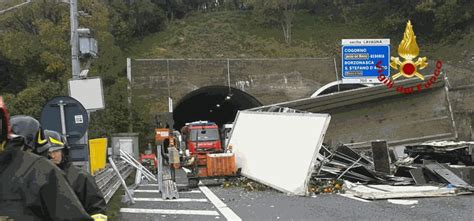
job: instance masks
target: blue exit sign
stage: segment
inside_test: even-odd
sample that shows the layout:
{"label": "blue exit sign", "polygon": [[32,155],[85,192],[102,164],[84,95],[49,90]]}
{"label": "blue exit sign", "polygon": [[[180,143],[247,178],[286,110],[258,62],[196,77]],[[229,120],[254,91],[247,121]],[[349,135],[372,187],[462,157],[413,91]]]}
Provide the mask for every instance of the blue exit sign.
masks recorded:
{"label": "blue exit sign", "polygon": [[[390,69],[389,65],[390,59],[390,39],[342,39],[342,83],[381,83],[377,78],[380,73],[388,77],[390,76]],[[375,67],[378,62],[381,62],[381,66],[385,69],[382,73]]]}

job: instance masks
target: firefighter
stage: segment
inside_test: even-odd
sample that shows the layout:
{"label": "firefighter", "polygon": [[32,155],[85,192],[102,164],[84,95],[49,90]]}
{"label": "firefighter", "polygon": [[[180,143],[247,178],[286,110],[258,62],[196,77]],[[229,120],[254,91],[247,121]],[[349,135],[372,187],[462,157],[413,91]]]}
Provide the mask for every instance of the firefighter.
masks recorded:
{"label": "firefighter", "polygon": [[[0,155],[0,216],[7,217],[14,220],[92,220],[83,207],[61,171],[50,162],[42,157],[30,153],[30,151],[50,144],[44,137],[42,130],[38,121],[31,117],[25,116],[18,116],[11,119],[11,129],[12,134],[8,137],[6,144]],[[7,112],[1,111],[4,119]],[[1,105],[0,110],[5,110]]]}
{"label": "firefighter", "polygon": [[[88,173],[78,168],[71,163],[69,159],[69,153],[67,145],[67,140],[62,135],[55,131],[45,130],[45,134],[51,144],[47,152],[48,154],[48,158],[62,170],[63,170],[71,186],[85,209],[93,218],[101,217],[102,219],[106,218],[105,214],[106,208],[106,203],[102,193],[96,183],[94,178]],[[43,155],[45,154],[41,153],[39,154]]]}

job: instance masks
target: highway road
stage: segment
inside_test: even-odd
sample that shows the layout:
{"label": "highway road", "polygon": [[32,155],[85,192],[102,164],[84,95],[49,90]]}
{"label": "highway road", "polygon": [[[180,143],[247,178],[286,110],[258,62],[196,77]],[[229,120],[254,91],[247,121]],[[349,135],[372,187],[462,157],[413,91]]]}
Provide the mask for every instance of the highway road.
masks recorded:
{"label": "highway road", "polygon": [[121,209],[119,220],[254,220],[391,220],[474,220],[474,195],[448,197],[414,199],[419,201],[414,205],[400,205],[391,203],[386,200],[370,201],[350,198],[336,194],[315,195],[307,197],[291,196],[274,190],[256,191],[249,192],[241,188],[236,187],[230,188],[223,188],[219,186],[204,186],[184,192],[180,192],[180,199],[163,201],[160,194],[156,191],[157,186],[141,186],[134,197],[137,202]]}

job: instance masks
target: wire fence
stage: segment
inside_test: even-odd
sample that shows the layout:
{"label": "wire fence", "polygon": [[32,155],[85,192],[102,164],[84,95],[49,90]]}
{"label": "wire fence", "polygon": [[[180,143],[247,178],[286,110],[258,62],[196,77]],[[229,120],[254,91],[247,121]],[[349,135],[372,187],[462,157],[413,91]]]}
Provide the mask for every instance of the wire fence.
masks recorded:
{"label": "wire fence", "polygon": [[237,88],[250,94],[264,104],[276,103],[310,96],[314,92],[325,84],[338,80],[334,57],[324,58],[287,58],[269,59],[265,58],[243,59],[131,59],[129,71],[129,77],[131,77],[133,98],[141,100],[148,103],[153,102],[167,102],[168,96],[178,100],[190,92],[203,87],[219,85]]}

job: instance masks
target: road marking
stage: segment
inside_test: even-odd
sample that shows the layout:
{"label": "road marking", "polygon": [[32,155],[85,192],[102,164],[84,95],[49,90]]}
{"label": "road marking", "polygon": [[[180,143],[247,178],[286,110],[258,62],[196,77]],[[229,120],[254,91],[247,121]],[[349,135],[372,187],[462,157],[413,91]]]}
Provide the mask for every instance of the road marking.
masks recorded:
{"label": "road marking", "polygon": [[356,197],[352,195],[346,194],[338,194],[338,195],[348,198],[356,200],[363,202],[373,202],[368,200],[367,200]]}
{"label": "road marking", "polygon": [[133,192],[137,193],[141,192],[142,193],[160,193],[160,191],[158,190],[133,190]]}
{"label": "road marking", "polygon": [[[158,190],[142,190],[138,189],[140,190],[135,190],[132,192],[139,193],[160,193],[160,191]],[[178,193],[202,193],[201,191],[197,190],[193,190],[189,191],[181,191]]]}
{"label": "road marking", "polygon": [[216,211],[204,210],[176,210],[156,209],[149,209],[129,208],[122,208],[121,207],[120,212],[125,213],[134,213],[141,214],[145,213],[154,214],[170,214],[191,215],[202,215],[213,216],[217,216],[221,215]]}
{"label": "road marking", "polygon": [[190,191],[183,191],[179,193],[203,193],[201,191],[197,190],[192,190]]}
{"label": "road marking", "polygon": [[170,199],[166,200],[161,198],[132,198],[136,201],[145,201],[162,202],[208,202],[208,200],[206,199],[189,199],[191,198]]}
{"label": "road marking", "polygon": [[227,220],[232,221],[240,221],[243,220],[229,208],[228,208],[226,204],[219,199],[210,189],[205,186],[199,186],[199,188],[214,205],[225,217]]}

